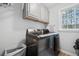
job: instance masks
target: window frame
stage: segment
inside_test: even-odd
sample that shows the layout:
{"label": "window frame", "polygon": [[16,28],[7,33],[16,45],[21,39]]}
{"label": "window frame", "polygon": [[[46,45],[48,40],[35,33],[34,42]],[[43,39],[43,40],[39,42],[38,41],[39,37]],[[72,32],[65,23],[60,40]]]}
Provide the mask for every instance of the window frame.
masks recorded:
{"label": "window frame", "polygon": [[[63,22],[62,15],[61,13],[63,13],[60,11],[65,10],[71,8],[73,8],[77,6],[79,6],[79,4],[72,4],[74,5],[65,6],[65,7],[60,9],[59,12],[59,30],[62,31],[79,31],[79,28],[76,28],[76,27],[72,29],[66,28],[61,27],[63,26],[62,20]],[[67,24],[67,26],[68,26],[68,25]]]}

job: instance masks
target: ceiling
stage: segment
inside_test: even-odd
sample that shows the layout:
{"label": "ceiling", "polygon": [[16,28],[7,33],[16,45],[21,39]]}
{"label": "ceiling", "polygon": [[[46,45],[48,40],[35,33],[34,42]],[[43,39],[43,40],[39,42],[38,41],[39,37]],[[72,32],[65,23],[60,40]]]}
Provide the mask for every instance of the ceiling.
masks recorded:
{"label": "ceiling", "polygon": [[43,6],[44,4],[47,8],[51,8],[57,5],[59,3],[43,3]]}

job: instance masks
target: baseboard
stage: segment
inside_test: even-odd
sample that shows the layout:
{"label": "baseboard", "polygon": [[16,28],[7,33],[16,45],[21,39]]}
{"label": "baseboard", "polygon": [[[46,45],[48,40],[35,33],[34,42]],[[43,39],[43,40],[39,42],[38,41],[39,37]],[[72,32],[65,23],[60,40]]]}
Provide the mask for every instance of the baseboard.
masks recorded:
{"label": "baseboard", "polygon": [[77,55],[69,52],[62,49],[60,49],[60,52],[64,53],[70,56],[77,56]]}

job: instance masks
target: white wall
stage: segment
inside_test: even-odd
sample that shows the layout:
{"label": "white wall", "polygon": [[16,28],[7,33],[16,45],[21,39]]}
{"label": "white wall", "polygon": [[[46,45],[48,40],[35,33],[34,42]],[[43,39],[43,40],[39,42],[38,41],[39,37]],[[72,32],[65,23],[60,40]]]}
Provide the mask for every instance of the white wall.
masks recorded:
{"label": "white wall", "polygon": [[22,17],[22,4],[14,4],[13,6],[5,8],[1,7],[0,8],[0,55],[4,49],[7,49],[12,48],[17,46],[18,42],[19,42],[24,39],[25,39],[26,29],[29,28],[41,28],[39,29],[45,28],[44,24],[42,24],[40,23],[27,20],[23,20]]}
{"label": "white wall", "polygon": [[66,3],[65,4],[63,3],[64,4],[60,3],[62,4],[58,3],[58,4],[55,5],[57,6],[52,6],[52,8],[50,10],[50,16],[49,14],[50,22],[49,20],[50,24],[55,25],[55,31],[59,32],[60,36],[60,45],[61,49],[62,49],[69,52],[73,54],[75,54],[75,52],[73,48],[74,43],[77,38],[79,38],[79,32],[74,31],[76,32],[68,31],[59,31],[59,26],[60,28],[59,24],[60,26],[59,20],[60,22],[59,15],[59,10],[62,8],[67,7],[72,5],[76,5],[74,4],[72,4],[68,3],[70,4]]}

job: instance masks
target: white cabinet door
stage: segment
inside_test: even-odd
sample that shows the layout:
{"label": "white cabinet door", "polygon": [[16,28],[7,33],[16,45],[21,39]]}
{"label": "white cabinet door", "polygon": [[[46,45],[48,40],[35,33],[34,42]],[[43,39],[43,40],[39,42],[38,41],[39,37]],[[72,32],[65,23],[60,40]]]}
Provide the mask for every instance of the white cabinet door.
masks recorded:
{"label": "white cabinet door", "polygon": [[49,21],[49,13],[47,7],[45,10],[45,19],[48,23]]}
{"label": "white cabinet door", "polygon": [[48,17],[49,17],[48,13],[48,9],[46,7],[42,6],[41,7],[41,20],[45,20],[44,21],[48,22]]}
{"label": "white cabinet door", "polygon": [[39,3],[26,3],[25,5],[24,3],[23,14],[23,18],[31,20],[33,20],[43,23],[48,24],[48,20],[49,22],[48,17],[49,17],[48,13],[48,9],[44,6]]}
{"label": "white cabinet door", "polygon": [[32,16],[36,18],[40,19],[41,12],[40,5],[39,3],[30,3],[29,6],[29,10],[30,16]]}

